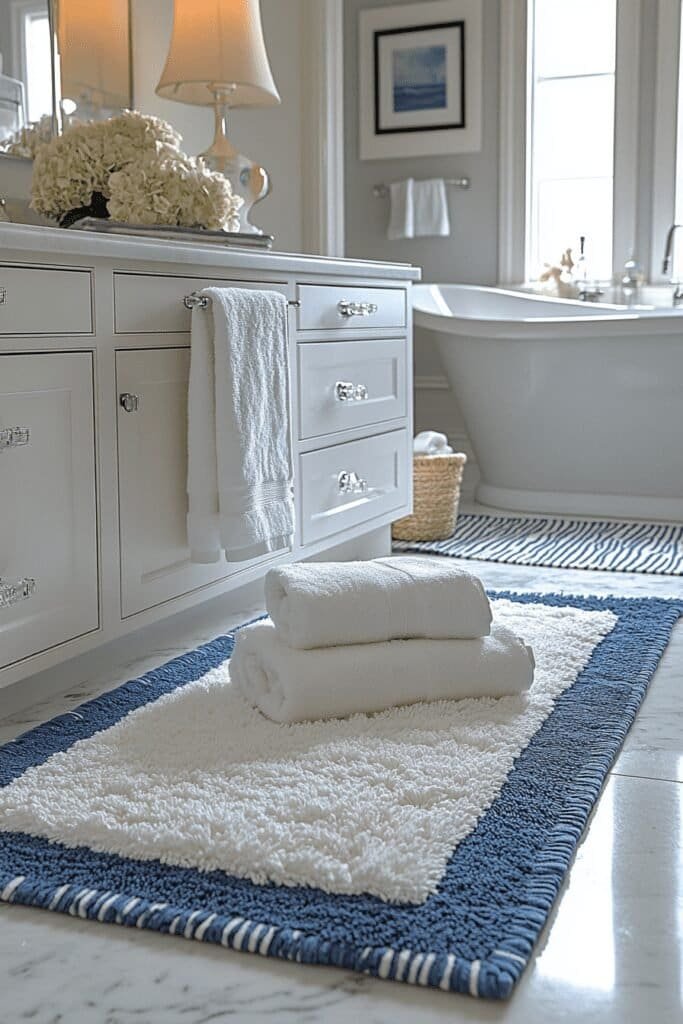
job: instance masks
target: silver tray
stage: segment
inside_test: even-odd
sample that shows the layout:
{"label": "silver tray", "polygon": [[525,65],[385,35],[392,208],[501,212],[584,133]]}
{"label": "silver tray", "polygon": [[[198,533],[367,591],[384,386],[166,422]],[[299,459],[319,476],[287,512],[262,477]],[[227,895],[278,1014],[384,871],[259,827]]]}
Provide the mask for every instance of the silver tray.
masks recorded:
{"label": "silver tray", "polygon": [[185,242],[245,248],[271,249],[274,241],[273,235],[208,230],[174,226],[153,226],[128,224],[104,218],[84,217],[70,226],[67,230],[77,230],[108,234],[133,236]]}

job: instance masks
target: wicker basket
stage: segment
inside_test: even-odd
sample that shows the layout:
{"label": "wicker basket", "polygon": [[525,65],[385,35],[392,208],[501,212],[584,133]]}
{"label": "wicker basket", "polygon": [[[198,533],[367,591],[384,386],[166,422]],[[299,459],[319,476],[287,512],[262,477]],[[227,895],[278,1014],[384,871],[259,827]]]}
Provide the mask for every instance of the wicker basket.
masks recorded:
{"label": "wicker basket", "polygon": [[400,519],[392,524],[392,539],[406,541],[426,541],[447,539],[453,534],[457,518],[461,483],[467,456],[463,452],[443,455],[415,455],[413,459],[413,475],[414,489],[413,514]]}

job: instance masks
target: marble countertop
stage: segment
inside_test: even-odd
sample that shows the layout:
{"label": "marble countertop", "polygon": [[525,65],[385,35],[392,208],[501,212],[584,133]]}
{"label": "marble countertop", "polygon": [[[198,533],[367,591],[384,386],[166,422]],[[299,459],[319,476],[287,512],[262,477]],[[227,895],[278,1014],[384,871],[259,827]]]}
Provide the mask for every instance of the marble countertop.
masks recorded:
{"label": "marble countertop", "polygon": [[421,269],[405,263],[386,262],[273,251],[182,242],[98,234],[36,225],[24,225],[0,222],[0,244],[5,252],[37,251],[43,254],[72,255],[76,257],[94,257],[182,264],[192,263],[198,266],[279,271],[307,275],[326,275],[333,274],[412,281],[420,279]]}

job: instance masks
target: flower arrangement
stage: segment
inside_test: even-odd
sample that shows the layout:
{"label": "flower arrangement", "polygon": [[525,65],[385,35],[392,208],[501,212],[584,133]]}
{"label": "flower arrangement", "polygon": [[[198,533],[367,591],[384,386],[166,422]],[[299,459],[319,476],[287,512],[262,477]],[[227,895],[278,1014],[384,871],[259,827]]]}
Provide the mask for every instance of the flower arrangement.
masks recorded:
{"label": "flower arrangement", "polygon": [[35,156],[32,187],[32,207],[66,227],[85,216],[109,217],[129,224],[168,225],[234,230],[239,228],[239,208],[244,201],[233,193],[229,181],[219,174],[209,171],[201,160],[189,157],[180,150],[181,137],[166,121],[131,111],[126,111],[105,121],[73,125],[62,135],[39,147]]}

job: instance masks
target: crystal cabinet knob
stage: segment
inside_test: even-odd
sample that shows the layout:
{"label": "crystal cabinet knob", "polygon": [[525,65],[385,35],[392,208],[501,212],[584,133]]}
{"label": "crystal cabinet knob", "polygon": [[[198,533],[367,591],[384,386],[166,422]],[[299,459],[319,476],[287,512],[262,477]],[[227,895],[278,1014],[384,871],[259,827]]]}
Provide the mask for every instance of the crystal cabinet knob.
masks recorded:
{"label": "crystal cabinet knob", "polygon": [[30,441],[30,429],[27,427],[13,427],[9,428],[0,428],[0,451],[12,448],[28,445]]}
{"label": "crystal cabinet knob", "polygon": [[138,395],[127,393],[122,393],[119,397],[119,404],[127,413],[138,412],[140,400]]}
{"label": "crystal cabinet knob", "polygon": [[341,494],[359,494],[366,493],[368,489],[368,484],[366,480],[362,478],[354,471],[341,471],[338,475],[338,489]]}
{"label": "crystal cabinet knob", "polygon": [[357,302],[346,300],[340,300],[337,307],[340,315],[346,318],[357,316],[368,316],[377,313],[378,309],[377,304],[368,302]]}
{"label": "crystal cabinet knob", "polygon": [[33,596],[36,592],[37,586],[35,579],[26,577],[12,582],[0,578],[0,609],[9,607]]}
{"label": "crystal cabinet knob", "polygon": [[354,384],[353,382],[337,381],[334,390],[336,399],[341,402],[358,401],[363,401],[368,399],[368,390],[366,386],[362,384]]}

